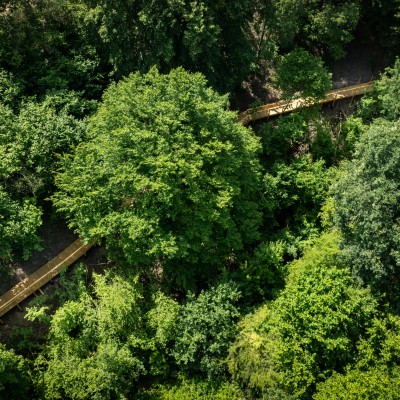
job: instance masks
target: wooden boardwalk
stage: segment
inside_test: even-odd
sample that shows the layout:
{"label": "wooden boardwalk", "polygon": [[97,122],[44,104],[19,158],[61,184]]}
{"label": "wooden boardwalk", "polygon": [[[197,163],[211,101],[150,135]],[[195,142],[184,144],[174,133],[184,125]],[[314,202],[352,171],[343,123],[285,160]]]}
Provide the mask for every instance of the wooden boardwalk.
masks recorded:
{"label": "wooden boardwalk", "polygon": [[84,244],[79,238],[50,261],[41,267],[0,297],[0,317],[38,290],[45,284],[52,280],[56,276],[65,268],[69,266],[77,260],[89,250],[94,244]]}
{"label": "wooden boardwalk", "polygon": [[249,109],[239,114],[238,120],[244,125],[246,125],[254,121],[287,113],[316,104],[322,104],[330,102],[334,102],[341,99],[359,96],[372,91],[373,89],[373,82],[365,83],[329,91],[324,99],[322,99],[316,102],[311,99],[307,99],[301,98],[288,101],[281,101],[273,103],[269,103],[253,109]]}

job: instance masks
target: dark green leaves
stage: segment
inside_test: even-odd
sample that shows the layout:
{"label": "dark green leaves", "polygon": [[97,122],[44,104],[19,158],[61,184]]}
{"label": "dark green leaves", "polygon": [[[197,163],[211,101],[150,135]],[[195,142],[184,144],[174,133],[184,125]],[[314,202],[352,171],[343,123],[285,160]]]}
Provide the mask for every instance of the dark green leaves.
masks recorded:
{"label": "dark green leaves", "polygon": [[349,163],[335,190],[337,222],[344,233],[343,249],[346,259],[352,267],[355,275],[365,283],[389,292],[397,291],[399,267],[400,263],[400,211],[399,207],[400,195],[400,181],[399,177],[400,163],[400,127],[399,123],[377,120],[361,138],[355,153],[354,160]]}
{"label": "dark green leaves", "polygon": [[21,399],[30,399],[29,393],[31,382],[29,375],[27,364],[23,357],[15,354],[13,350],[7,350],[3,344],[0,344],[0,398],[3,399],[10,398]]}
{"label": "dark green leaves", "polygon": [[230,343],[235,337],[237,329],[235,323],[239,315],[236,304],[240,297],[236,285],[231,282],[223,284],[202,293],[197,298],[190,297],[182,308],[177,325],[178,336],[172,353],[178,364],[183,366],[183,369],[193,373],[200,372],[210,380],[223,376],[225,371],[225,366],[222,361],[225,356]]}

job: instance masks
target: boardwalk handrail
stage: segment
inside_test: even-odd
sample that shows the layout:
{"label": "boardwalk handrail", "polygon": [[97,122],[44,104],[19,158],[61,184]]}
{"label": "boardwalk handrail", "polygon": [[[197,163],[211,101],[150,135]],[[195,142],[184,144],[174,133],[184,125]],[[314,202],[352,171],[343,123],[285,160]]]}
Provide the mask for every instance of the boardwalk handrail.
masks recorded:
{"label": "boardwalk handrail", "polygon": [[373,90],[373,82],[359,84],[329,91],[325,97],[325,98],[315,101],[308,99],[302,98],[286,101],[280,101],[272,103],[268,103],[260,107],[249,109],[239,114],[238,121],[244,125],[257,120],[275,116],[294,111],[298,109],[310,106],[314,104],[322,104],[330,102],[334,102],[341,99],[353,97],[365,94]]}
{"label": "boardwalk handrail", "polygon": [[51,280],[61,272],[65,268],[71,265],[89,250],[94,244],[85,244],[79,239],[78,239],[65,249],[54,258],[45,264],[11,289],[0,297],[0,317],[16,306]]}

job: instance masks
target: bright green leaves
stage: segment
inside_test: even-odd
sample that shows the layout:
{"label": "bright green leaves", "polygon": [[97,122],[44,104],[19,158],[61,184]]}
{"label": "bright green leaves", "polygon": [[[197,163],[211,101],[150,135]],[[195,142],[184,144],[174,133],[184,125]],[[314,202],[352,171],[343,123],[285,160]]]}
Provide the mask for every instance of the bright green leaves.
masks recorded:
{"label": "bright green leaves", "polygon": [[213,382],[194,379],[190,380],[182,377],[176,385],[159,385],[143,392],[142,396],[136,397],[140,400],[245,400],[246,398],[244,394],[236,384],[225,381],[215,381]]}
{"label": "bright green leaves", "polygon": [[56,104],[52,104],[55,98],[50,96],[42,104],[32,100],[21,103],[19,113],[13,113],[7,106],[0,104],[0,179],[12,194],[44,196],[53,182],[53,175],[57,166],[60,153],[67,152],[84,137],[85,122],[77,120],[67,112],[67,105],[60,106],[60,111],[55,109]]}
{"label": "bright green leaves", "polygon": [[53,175],[58,167],[59,153],[70,151],[72,146],[83,139],[85,123],[78,121],[64,110],[57,112],[47,98],[48,102],[40,103],[31,100],[21,104],[18,113],[14,113],[11,109],[0,103],[0,235],[1,239],[0,248],[0,264],[10,263],[17,251],[26,259],[32,250],[39,248],[38,228],[41,224],[41,210],[36,206],[37,202],[47,196],[53,185]]}
{"label": "bright green leaves", "polygon": [[11,259],[15,250],[22,250],[23,257],[27,258],[30,252],[35,249],[39,249],[39,239],[36,232],[41,223],[41,218],[42,212],[35,205],[28,201],[22,201],[12,200],[8,194],[0,187],[0,236],[1,240],[0,251],[0,265],[7,262]]}
{"label": "bright green leaves", "polygon": [[14,173],[19,170],[19,159],[21,151],[20,146],[16,144],[15,138],[17,131],[15,124],[16,117],[10,108],[0,103],[0,122],[1,120],[0,129],[0,179],[4,180],[10,177]]}
{"label": "bright green leaves", "polygon": [[356,363],[354,367],[347,368],[344,374],[334,374],[324,382],[317,386],[317,392],[314,396],[315,400],[330,399],[349,399],[353,400],[364,399],[397,399],[400,386],[399,354],[400,322],[398,316],[390,315],[380,320],[376,319],[368,330],[368,337],[361,340],[358,346],[359,350],[359,355],[355,358]]}
{"label": "bright green leaves", "polygon": [[392,68],[387,68],[380,78],[374,84],[374,91],[362,97],[357,109],[357,115],[362,118],[364,123],[371,123],[374,118],[382,117],[391,121],[395,121],[399,119],[400,115],[399,101],[400,95],[400,60],[397,60]]}
{"label": "bright green leaves", "polygon": [[[95,399],[136,398],[135,393],[140,386],[138,380],[144,373],[153,378],[164,378],[173,376],[179,369],[190,377],[207,377],[211,380],[210,384],[204,384],[204,390],[213,392],[219,384],[214,378],[224,378],[225,368],[223,361],[230,343],[235,337],[237,320],[239,315],[237,305],[240,295],[235,284],[226,283],[202,292],[197,298],[191,296],[181,305],[161,292],[155,292],[151,297],[137,279],[95,275],[92,290],[82,294],[78,300],[67,302],[57,310],[52,318],[48,342],[43,354],[35,361],[39,374],[37,384],[46,399],[69,398]],[[227,392],[238,393],[238,387],[222,384]]]}
{"label": "bright green leaves", "polygon": [[17,137],[14,138],[21,150],[19,157],[19,162],[22,168],[21,176],[16,185],[19,192],[42,196],[49,188],[53,182],[53,176],[57,167],[60,153],[69,152],[73,146],[83,139],[84,123],[78,121],[72,116],[62,112],[58,114],[55,109],[48,105],[31,102],[24,103],[16,120]]}
{"label": "bright green leaves", "polygon": [[379,81],[376,82],[375,89],[377,99],[378,109],[378,115],[382,116],[386,119],[395,121],[399,119],[400,115],[400,108],[398,102],[399,97],[400,99],[400,60],[397,60],[393,68],[388,68]]}
{"label": "bright green leaves", "polygon": [[13,350],[7,350],[3,344],[0,344],[0,398],[30,399],[29,393],[31,382],[27,364],[23,357],[15,354]]}
{"label": "bright green leaves", "polygon": [[278,87],[282,90],[284,98],[304,97],[310,99],[310,101],[323,98],[331,86],[331,75],[324,67],[322,61],[301,48],[297,48],[281,58],[278,63],[277,68],[277,74],[275,80]]}
{"label": "bright green leaves", "polygon": [[[348,363],[352,362],[357,349],[357,343],[360,337],[365,336],[372,317],[376,314],[376,303],[368,291],[356,287],[353,283],[349,271],[335,266],[338,248],[332,250],[332,238],[326,237],[320,240],[318,253],[314,252],[304,260],[302,267],[294,267],[286,287],[275,301],[262,307],[243,321],[242,330],[237,341],[230,349],[228,360],[229,370],[238,381],[260,394],[265,393],[269,389],[280,389],[285,393],[294,395],[298,398],[308,398],[313,391],[315,383],[326,378],[335,370],[340,370]],[[321,261],[315,265],[314,259]]]}
{"label": "bright green leaves", "polygon": [[346,375],[335,374],[325,382],[318,385],[318,390],[312,399],[319,400],[361,400],[365,399],[388,400],[397,400],[400,388],[400,371],[398,367],[392,371],[382,368],[376,368],[365,371],[359,370],[350,370]]}
{"label": "bright green leaves", "polygon": [[90,122],[89,135],[91,140],[77,148],[75,157],[66,160],[63,173],[56,179],[60,190],[54,197],[55,205],[67,215],[72,224],[85,239],[104,236],[110,249],[133,266],[167,265],[173,262],[203,265],[224,264],[224,258],[256,239],[260,218],[257,201],[259,190],[258,142],[251,132],[235,122],[235,114],[225,111],[226,97],[221,97],[206,86],[204,78],[199,74],[190,74],[180,69],[173,71],[168,75],[160,75],[154,68],[146,75],[135,74],[107,91],[98,113]]}
{"label": "bright green leaves", "polygon": [[6,105],[11,107],[15,106],[18,98],[21,93],[22,89],[20,83],[16,82],[12,74],[6,71],[7,70],[0,69],[0,102]]}
{"label": "bright green leaves", "polygon": [[134,349],[140,349],[144,332],[139,305],[141,294],[140,286],[135,282],[118,278],[108,279],[102,276],[96,276],[96,283],[93,298],[85,294],[77,301],[67,303],[57,311],[52,320],[48,345],[45,352],[46,357],[37,359],[38,366],[42,371],[44,397],[50,399],[65,398],[98,399],[109,399],[126,395],[132,388],[133,382],[146,371],[142,361],[135,353]]}

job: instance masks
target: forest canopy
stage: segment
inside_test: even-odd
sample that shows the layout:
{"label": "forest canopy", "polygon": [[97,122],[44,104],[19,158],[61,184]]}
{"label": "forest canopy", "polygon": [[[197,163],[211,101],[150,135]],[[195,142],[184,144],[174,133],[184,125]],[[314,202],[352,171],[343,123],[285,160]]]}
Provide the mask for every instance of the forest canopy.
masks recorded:
{"label": "forest canopy", "polygon": [[[38,295],[23,304],[24,314],[7,313],[0,328],[0,398],[21,399],[255,400],[398,399],[400,391],[400,317],[399,313],[400,217],[400,121],[399,1],[333,0],[216,1],[204,0],[7,0],[0,3],[0,285],[3,294],[75,236],[94,245],[87,258],[60,275]],[[359,98],[338,100],[325,106],[315,105],[330,90],[359,79],[354,59],[376,78],[371,92]],[[247,125],[238,122],[239,110],[253,115],[264,101],[295,100],[305,97],[308,106]],[[364,48],[371,58],[357,57]]]}

